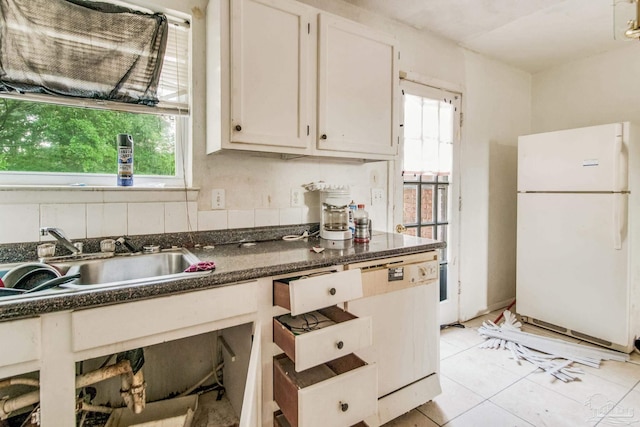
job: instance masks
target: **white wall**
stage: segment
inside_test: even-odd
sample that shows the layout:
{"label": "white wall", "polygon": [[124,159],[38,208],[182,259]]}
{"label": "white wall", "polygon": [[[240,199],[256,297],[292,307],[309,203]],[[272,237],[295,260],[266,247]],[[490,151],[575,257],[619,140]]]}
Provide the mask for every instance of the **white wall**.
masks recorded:
{"label": "white wall", "polygon": [[[517,135],[530,132],[530,91],[528,75],[458,47],[453,43],[428,33],[376,15],[338,0],[301,0],[311,6],[345,17],[391,34],[398,38],[401,48],[400,69],[435,81],[439,80],[462,90],[465,122],[462,132],[461,160],[463,209],[461,215],[461,254],[455,263],[459,263],[463,288],[461,318],[466,319],[484,311],[491,305],[511,297],[515,291],[512,260],[507,253],[514,242],[515,200],[507,183],[514,179],[509,148],[516,144]],[[176,213],[173,199],[158,192],[138,192],[139,199],[95,195],[90,191],[76,192],[60,201],[64,206],[79,205],[62,222],[49,224],[73,227],[72,239],[88,236],[89,209],[118,213],[119,232],[134,234],[140,228],[139,219],[130,212],[154,212],[156,225],[152,228],[159,232],[215,229],[318,221],[318,195],[306,194],[304,208],[290,208],[290,189],[315,180],[350,184],[354,200],[370,205],[370,187],[386,188],[399,184],[400,176],[389,176],[387,162],[362,163],[351,161],[304,158],[286,161],[275,155],[240,153],[204,154],[207,122],[205,96],[205,16],[206,0],[155,0],[156,4],[168,9],[174,8],[192,16],[193,58],[193,186],[201,188],[197,197],[188,208]],[[32,192],[26,197],[13,193],[11,209],[0,210],[0,220],[7,224],[27,217],[10,214],[15,208],[25,208],[29,214],[27,222],[22,221],[21,228],[28,236],[0,231],[0,243],[35,240],[33,233],[42,223],[43,202]],[[368,206],[375,228],[392,223],[386,208]],[[211,190],[218,188],[226,190],[226,210],[211,210]],[[41,200],[54,199],[46,194]],[[136,0],[142,5],[148,0]],[[113,220],[107,214],[105,221]]]}
{"label": "white wall", "polygon": [[638,81],[640,74],[640,47],[637,42],[629,42],[629,45],[621,49],[572,62],[534,75],[532,79],[532,132],[540,132],[624,121],[640,122],[640,85]]}
{"label": "white wall", "polygon": [[461,266],[460,276],[462,288],[460,306],[462,319],[471,318],[488,308],[495,309],[503,306],[515,297],[515,223],[516,219],[515,162],[514,150],[519,135],[528,133],[530,129],[530,75],[471,52],[466,52],[465,70],[466,78],[463,136],[461,159],[462,181]]}

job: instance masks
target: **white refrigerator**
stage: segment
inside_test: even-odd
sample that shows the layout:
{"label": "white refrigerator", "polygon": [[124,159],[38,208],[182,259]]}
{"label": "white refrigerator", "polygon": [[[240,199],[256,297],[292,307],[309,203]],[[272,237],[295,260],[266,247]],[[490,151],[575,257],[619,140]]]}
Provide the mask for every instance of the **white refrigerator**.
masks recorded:
{"label": "white refrigerator", "polygon": [[516,296],[518,313],[528,322],[608,347],[628,352],[632,350],[636,335],[640,334],[638,319],[640,264],[640,225],[640,145],[636,139],[640,134],[632,123],[612,124],[523,136],[518,140],[517,251]]}

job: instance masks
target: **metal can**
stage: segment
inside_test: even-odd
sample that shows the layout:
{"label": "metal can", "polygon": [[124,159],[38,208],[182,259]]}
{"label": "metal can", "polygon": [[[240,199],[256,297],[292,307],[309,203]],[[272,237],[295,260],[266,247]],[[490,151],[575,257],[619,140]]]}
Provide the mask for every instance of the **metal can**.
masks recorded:
{"label": "metal can", "polygon": [[127,134],[118,134],[117,139],[117,186],[133,186],[133,161],[134,157],[133,148],[133,140],[131,135]]}

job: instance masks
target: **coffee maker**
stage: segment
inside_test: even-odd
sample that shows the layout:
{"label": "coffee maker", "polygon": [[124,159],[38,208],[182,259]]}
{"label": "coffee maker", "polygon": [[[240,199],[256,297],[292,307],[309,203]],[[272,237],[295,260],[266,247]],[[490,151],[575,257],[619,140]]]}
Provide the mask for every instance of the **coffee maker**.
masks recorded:
{"label": "coffee maker", "polygon": [[321,207],[320,228],[320,237],[329,240],[352,240],[352,231],[349,226],[349,213],[350,193],[349,189],[327,189],[320,191],[320,203]]}

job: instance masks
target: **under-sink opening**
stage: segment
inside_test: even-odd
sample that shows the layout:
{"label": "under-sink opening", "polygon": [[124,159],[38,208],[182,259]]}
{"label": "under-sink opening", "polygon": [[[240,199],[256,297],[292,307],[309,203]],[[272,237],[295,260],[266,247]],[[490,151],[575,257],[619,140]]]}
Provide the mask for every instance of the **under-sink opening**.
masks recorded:
{"label": "under-sink opening", "polygon": [[3,420],[7,415],[6,410],[9,416],[6,420],[0,421],[0,425],[10,427],[19,427],[23,425],[31,425],[29,421],[37,419],[37,415],[40,397],[39,390],[39,385],[40,371],[32,371],[6,378],[0,379],[0,420]]}
{"label": "under-sink opening", "polygon": [[[100,407],[122,408],[111,414],[102,414],[96,411],[89,411],[85,417],[85,423],[90,419],[90,424],[81,424],[82,415],[78,413],[76,427],[100,427],[105,425],[110,416],[113,427],[127,425],[132,421],[139,422],[145,417],[154,419],[153,413],[167,413],[167,407],[177,407],[175,413],[184,415],[185,419],[191,418],[194,425],[213,427],[236,425],[240,420],[252,344],[252,324],[245,324],[221,330],[162,343],[142,348],[144,363],[142,367],[145,398],[145,407],[139,415],[135,415],[135,402],[127,405],[125,400],[136,400],[124,398],[121,390],[126,388],[121,377],[114,377],[93,386],[96,390],[87,390],[95,395],[91,404]],[[106,356],[76,363],[77,374],[96,369],[105,363]],[[133,349],[132,363],[136,363],[140,353],[140,349]],[[129,389],[134,390],[136,386],[135,382]],[[210,420],[208,424],[200,420]],[[122,418],[120,422],[113,421]]]}
{"label": "under-sink opening", "polygon": [[[171,418],[184,421],[191,418],[193,425],[219,427],[239,424],[241,415],[253,342],[253,323],[248,323],[236,326],[113,354],[109,354],[76,362],[76,385],[81,377],[84,385],[76,390],[76,427],[115,427],[162,420],[166,423]],[[0,423],[1,427],[19,427],[32,424],[24,423],[29,417],[40,418],[39,409],[40,393],[39,372],[35,371],[0,380],[0,392],[2,397],[9,397],[5,404],[34,393],[33,404],[22,406],[8,414],[8,418]],[[55,383],[42,386],[43,393],[55,392]],[[55,424],[55,420],[42,420],[45,425]]]}

